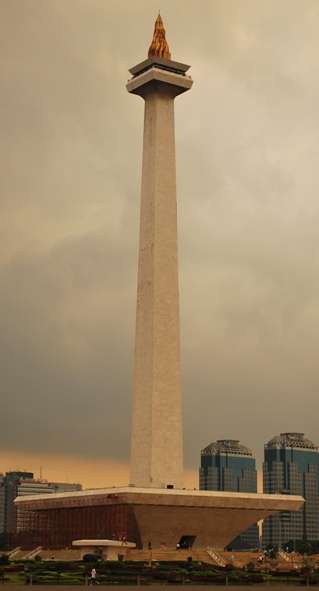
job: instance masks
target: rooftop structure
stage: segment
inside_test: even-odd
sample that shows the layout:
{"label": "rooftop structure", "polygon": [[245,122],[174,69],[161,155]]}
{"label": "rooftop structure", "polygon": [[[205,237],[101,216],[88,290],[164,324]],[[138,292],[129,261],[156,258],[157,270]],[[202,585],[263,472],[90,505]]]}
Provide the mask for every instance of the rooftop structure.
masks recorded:
{"label": "rooftop structure", "polygon": [[240,444],[239,440],[227,439],[217,440],[217,441],[210,444],[201,451],[202,456],[220,453],[235,455],[240,455],[245,456],[252,457],[252,451],[247,447],[241,444]]}
{"label": "rooftop structure", "polygon": [[264,446],[268,449],[275,448],[299,448],[313,450],[317,451],[318,447],[313,442],[306,438],[305,439],[304,433],[294,432],[289,432],[285,433],[281,433],[279,436],[275,436]]}

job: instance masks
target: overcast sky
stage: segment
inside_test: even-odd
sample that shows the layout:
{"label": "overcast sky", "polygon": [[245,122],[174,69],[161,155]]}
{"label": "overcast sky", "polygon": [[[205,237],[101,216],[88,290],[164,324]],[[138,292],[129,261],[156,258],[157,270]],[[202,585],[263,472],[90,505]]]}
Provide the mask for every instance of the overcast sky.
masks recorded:
{"label": "overcast sky", "polygon": [[[0,6],[0,124],[1,199],[0,248],[0,458],[10,457],[11,468],[41,452],[44,467],[52,456],[79,461],[78,479],[83,481],[83,462],[99,462],[100,482],[103,463],[122,466],[128,463],[129,447],[143,113],[143,101],[125,91],[129,68],[146,57],[159,4],[157,0],[2,0]],[[261,463],[264,442],[281,431],[303,431],[318,444],[319,340],[319,140],[319,2],[312,0],[161,0],[160,6],[173,59],[192,64],[193,90],[176,99],[176,129],[185,457],[186,468],[197,469],[201,448],[217,438],[235,438],[253,449]]]}

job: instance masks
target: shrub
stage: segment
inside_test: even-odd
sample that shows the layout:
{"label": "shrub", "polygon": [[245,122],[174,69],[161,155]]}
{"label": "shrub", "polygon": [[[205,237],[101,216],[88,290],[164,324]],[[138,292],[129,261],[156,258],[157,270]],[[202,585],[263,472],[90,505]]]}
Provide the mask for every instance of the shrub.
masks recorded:
{"label": "shrub", "polygon": [[260,573],[249,573],[246,579],[247,583],[253,584],[254,583],[262,583],[264,580],[264,578],[262,574]]}
{"label": "shrub", "polygon": [[8,565],[10,562],[8,555],[4,554],[0,555],[0,564],[3,565]]}
{"label": "shrub", "polygon": [[254,572],[256,570],[256,566],[254,562],[249,562],[246,566],[246,570],[249,572]]}

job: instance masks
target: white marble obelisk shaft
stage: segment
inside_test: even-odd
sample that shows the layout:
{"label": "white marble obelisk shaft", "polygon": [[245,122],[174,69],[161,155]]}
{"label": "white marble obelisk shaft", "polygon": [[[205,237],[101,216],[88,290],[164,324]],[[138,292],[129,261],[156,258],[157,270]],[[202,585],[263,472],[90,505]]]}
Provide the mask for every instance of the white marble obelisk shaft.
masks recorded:
{"label": "white marble obelisk shaft", "polygon": [[156,87],[145,95],[145,107],[141,207],[135,353],[133,418],[131,449],[131,484],[138,486],[162,487],[171,484],[178,488],[182,488],[182,474],[183,466],[180,353],[179,305],[177,242],[176,183],[175,162],[174,115],[174,97],[170,89],[163,86]]}
{"label": "white marble obelisk shaft", "polygon": [[192,80],[186,73],[190,66],[172,60],[166,38],[162,19],[159,13],[155,23],[154,32],[147,59],[130,69],[132,76],[126,87],[129,92],[141,96],[145,102],[140,230],[135,349],[133,417],[132,424],[130,485],[159,488],[169,486],[182,489],[183,467],[179,309],[177,242],[177,220],[174,122],[174,97],[192,88]]}

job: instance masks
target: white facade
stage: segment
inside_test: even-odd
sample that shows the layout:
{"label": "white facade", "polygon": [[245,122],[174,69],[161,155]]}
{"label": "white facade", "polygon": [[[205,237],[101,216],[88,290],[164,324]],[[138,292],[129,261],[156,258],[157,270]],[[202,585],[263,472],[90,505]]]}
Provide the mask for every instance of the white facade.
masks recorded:
{"label": "white facade", "polygon": [[[131,467],[130,484],[140,487],[154,487],[161,488],[171,485],[178,489],[183,487],[182,410],[180,352],[179,297],[178,277],[176,187],[174,121],[174,102],[175,96],[189,89],[192,83],[191,79],[183,74],[163,70],[150,63],[148,69],[142,63],[142,72],[133,77],[127,86],[128,91],[142,96],[145,102],[139,252],[134,374],[134,393],[131,447]],[[166,60],[166,68],[170,68],[170,62]]]}

